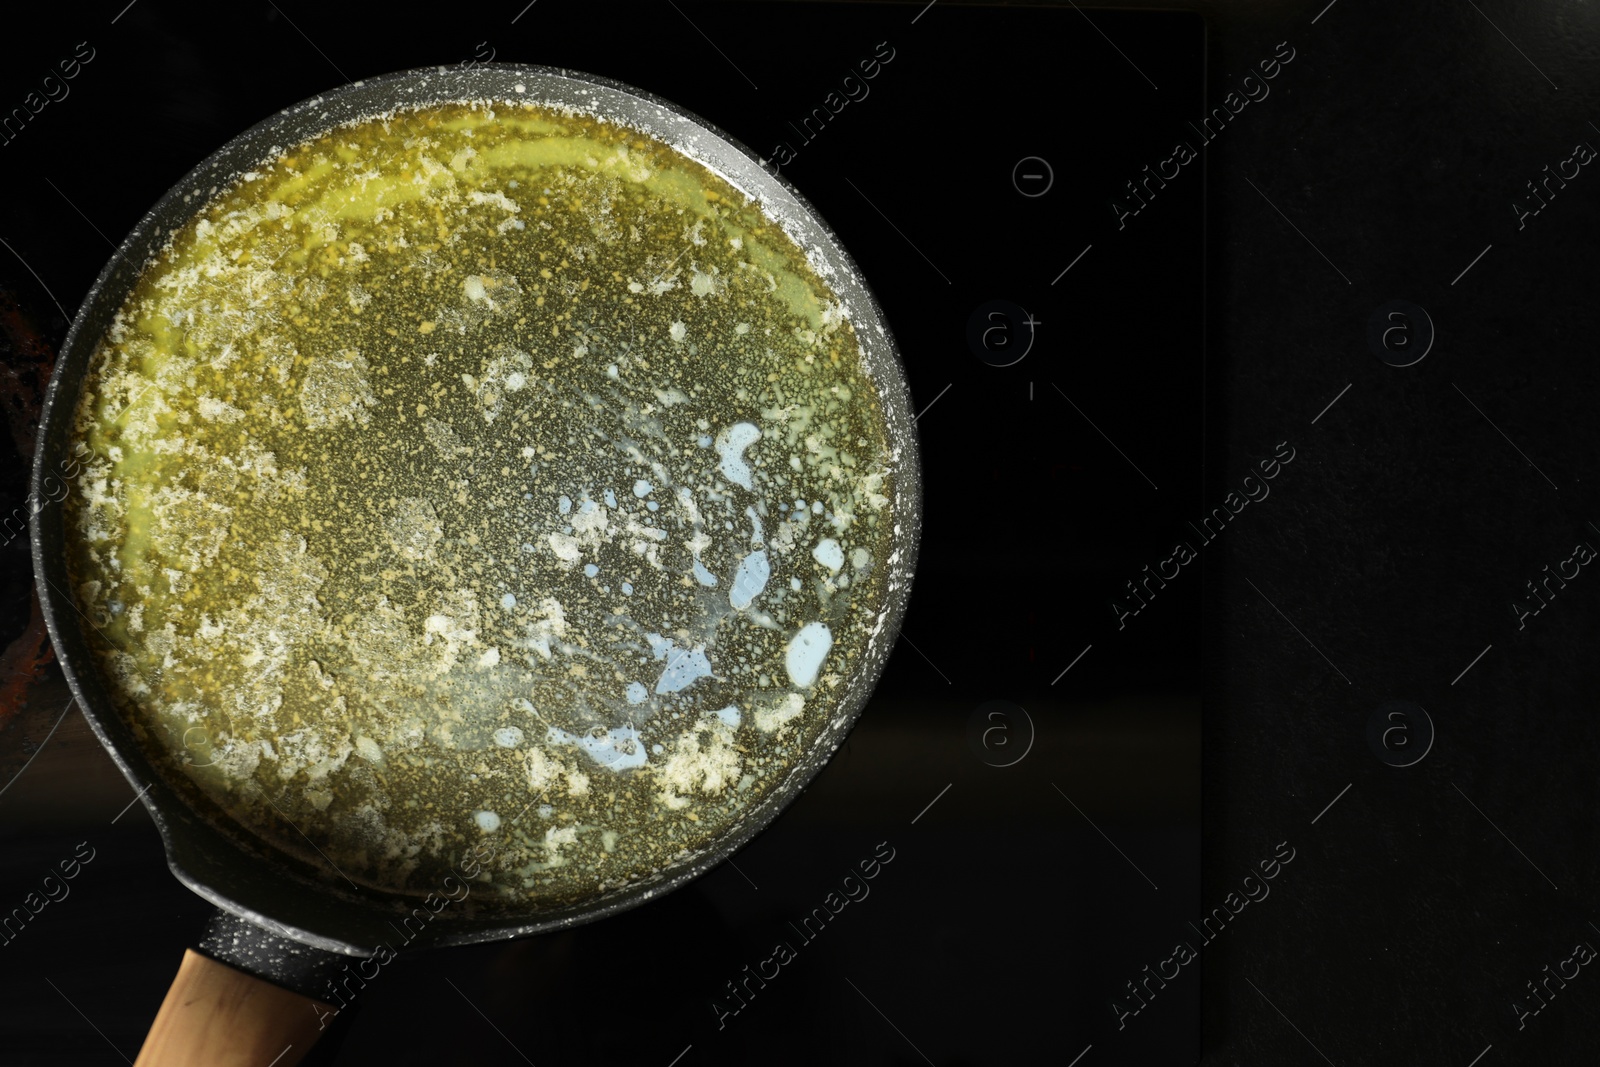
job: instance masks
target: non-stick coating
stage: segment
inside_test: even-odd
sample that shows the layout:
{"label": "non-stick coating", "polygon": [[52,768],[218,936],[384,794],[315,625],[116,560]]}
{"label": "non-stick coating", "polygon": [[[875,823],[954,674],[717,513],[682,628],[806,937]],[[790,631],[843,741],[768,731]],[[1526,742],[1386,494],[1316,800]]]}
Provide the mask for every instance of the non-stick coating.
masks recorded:
{"label": "non-stick coating", "polygon": [[[151,255],[233,177],[284,149],[344,122],[398,108],[480,99],[530,101],[595,113],[647,132],[696,160],[752,197],[802,246],[849,311],[887,421],[896,512],[888,581],[888,603],[840,712],[783,783],[700,854],[652,879],[561,908],[483,911],[468,901],[446,908],[411,937],[409,947],[472,943],[570,927],[624,910],[687,883],[733,854],[775,818],[807,785],[847,735],[880,677],[905,611],[918,547],[922,503],[918,450],[900,358],[880,307],[834,234],[799,193],[752,152],[710,124],[669,102],[617,82],[581,73],[525,65],[490,64],[468,69],[420,69],[357,82],[289,108],[231,140],[172,188],[126,238],[90,290],[66,337],[45,402],[32,483],[37,502],[60,499],[59,464],[69,456],[77,398],[92,352]],[[394,939],[394,919],[410,912],[418,900],[373,892],[353,892],[341,881],[278,853],[257,839],[223,832],[227,817],[182,793],[157,772],[108,697],[68,588],[63,508],[46,503],[33,519],[32,544],[41,600],[58,659],[91,726],[141,797],[162,834],[171,868],[183,883],[216,905],[280,935],[331,951],[362,955]]]}

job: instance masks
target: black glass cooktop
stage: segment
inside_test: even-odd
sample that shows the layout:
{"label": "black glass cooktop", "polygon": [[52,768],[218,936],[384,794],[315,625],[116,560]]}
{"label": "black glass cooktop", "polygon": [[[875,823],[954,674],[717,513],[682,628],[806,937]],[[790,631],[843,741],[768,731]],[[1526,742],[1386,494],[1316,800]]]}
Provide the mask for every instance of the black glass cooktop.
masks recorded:
{"label": "black glass cooktop", "polygon": [[[1182,3],[1205,14],[957,4],[505,3],[431,13],[269,1],[212,9],[151,0],[8,11],[0,70],[0,397],[6,457],[26,453],[39,369],[112,245],[191,166],[256,119],[345,81],[422,65],[521,60],[606,74],[688,106],[768,158],[820,208],[880,295],[904,353],[926,463],[927,527],[909,614],[884,680],[846,747],[770,831],[690,889],[570,934],[399,959],[381,968],[307,1063],[420,1063],[1173,1064],[1590,1064],[1600,1007],[1585,975],[1596,954],[1597,593],[1585,576],[1599,546],[1594,282],[1600,95],[1592,63],[1599,26],[1585,4]],[[0,671],[0,1052],[7,1065],[131,1060],[207,907],[166,873],[153,827],[28,639],[22,460],[0,462],[0,617],[9,646]]]}

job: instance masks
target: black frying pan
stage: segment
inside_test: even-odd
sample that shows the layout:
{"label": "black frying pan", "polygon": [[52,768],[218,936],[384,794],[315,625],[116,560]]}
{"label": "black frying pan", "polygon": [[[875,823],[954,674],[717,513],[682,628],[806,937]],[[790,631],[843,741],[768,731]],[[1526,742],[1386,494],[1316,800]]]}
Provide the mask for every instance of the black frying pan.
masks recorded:
{"label": "black frying pan", "polygon": [[[32,549],[42,604],[58,659],[90,725],[144,802],[162,835],[170,867],[179,880],[221,909],[201,954],[189,953],[139,1060],[141,1064],[267,1062],[283,1051],[282,1067],[298,1061],[320,1029],[321,1014],[303,998],[327,1000],[328,980],[395,945],[400,922],[416,908],[416,900],[330,884],[326,874],[249,836],[228,832],[229,819],[156,769],[109,698],[90,646],[101,638],[81,615],[68,591],[63,510],[55,506],[72,487],[73,414],[92,352],[151,255],[231,177],[270,157],[274,147],[296,144],[343,122],[400,106],[505,97],[520,83],[528,100],[590,110],[597,106],[696,159],[783,218],[790,233],[822,258],[828,283],[857,312],[856,331],[887,422],[897,511],[883,623],[845,688],[842,705],[817,742],[779,786],[708,847],[646,880],[569,905],[513,912],[477,910],[469,897],[435,913],[427,923],[409,923],[403,948],[460,945],[563,929],[621,912],[685,884],[721,863],[759,833],[805,788],[848,734],[880,676],[902,622],[918,548],[922,499],[918,452],[902,365],[881,308],[833,232],[798,192],[755,154],[706,121],[656,96],[592,75],[525,65],[490,64],[468,69],[421,69],[353,83],[287,109],[229,141],[172,188],[128,235],[89,291],[66,337],[44,405],[31,489],[43,506],[32,521]],[[225,1031],[216,1024],[219,1012],[233,1012]]]}

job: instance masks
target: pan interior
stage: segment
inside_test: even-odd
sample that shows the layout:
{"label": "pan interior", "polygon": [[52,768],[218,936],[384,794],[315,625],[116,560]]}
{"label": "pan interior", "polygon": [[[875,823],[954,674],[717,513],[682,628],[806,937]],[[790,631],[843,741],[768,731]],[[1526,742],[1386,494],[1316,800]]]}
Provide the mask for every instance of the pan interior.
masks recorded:
{"label": "pan interior", "polygon": [[887,576],[899,507],[884,413],[847,308],[785,231],[723,179],[648,134],[577,112],[501,101],[415,107],[357,121],[275,154],[205,201],[146,269],[94,352],[75,416],[82,468],[66,513],[72,590],[115,703],[153,759],[177,782],[208,797],[231,825],[354,884],[408,896],[438,892],[469,850],[493,846],[474,897],[515,905],[572,903],[659,873],[703,852],[768,795],[839,715],[889,605]]}

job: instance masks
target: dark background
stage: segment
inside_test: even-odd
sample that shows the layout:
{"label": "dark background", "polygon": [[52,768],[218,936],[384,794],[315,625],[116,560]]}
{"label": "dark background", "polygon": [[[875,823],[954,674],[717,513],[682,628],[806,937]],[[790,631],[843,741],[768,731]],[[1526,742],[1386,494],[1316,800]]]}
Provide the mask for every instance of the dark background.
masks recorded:
{"label": "dark background", "polygon": [[[245,3],[228,14],[145,0],[39,12],[9,26],[0,108],[11,109],[84,39],[96,56],[0,153],[0,275],[52,342],[112,249],[148,205],[221,142],[270,112],[354,77],[487,58],[564,66],[614,77],[676,100],[764,154],[782,137],[799,149],[787,175],[837,231],[884,302],[915,395],[928,489],[923,555],[902,641],[853,738],[789,813],[727,866],[657,904],[563,935],[398,960],[343,1018],[336,1062],[613,1062],[694,1063],[1194,1063],[1203,991],[1205,1063],[1589,1063],[1598,1001],[1582,971],[1519,1023],[1511,1002],[1600,931],[1593,892],[1596,596],[1580,572],[1520,629],[1511,603],[1600,529],[1585,477],[1593,457],[1595,196],[1588,166],[1520,229],[1509,205],[1584,140],[1599,147],[1595,12],[1575,3],[1237,4],[1168,12],[904,5],[521,3],[422,16],[390,10]],[[7,1063],[112,1063],[132,1055],[207,907],[165,873],[153,827],[75,711],[48,675],[0,739],[0,910],[13,907],[82,840],[97,850],[81,876],[0,952],[0,1057]],[[706,1002],[882,840],[897,850],[872,890],[720,1032]],[[1284,440],[1296,458],[1151,605],[1119,629],[1110,602],[1214,506]],[[1295,59],[1120,231],[1110,201],[1180,138],[1282,42]],[[1013,367],[987,366],[965,344],[968,315],[989,299],[1013,300],[1041,321],[1034,349]],[[1438,335],[1421,363],[1388,366],[1368,344],[1368,319],[1395,298],[1424,307]],[[809,146],[784,133],[884,39],[897,57]],[[1189,931],[1283,842],[1295,857],[1211,945]],[[1202,954],[1119,1031],[1112,1000],[1186,938]],[[1010,700],[1007,742],[1034,741],[1023,760],[968,740],[976,708]],[[1056,185],[1027,198],[1011,182],[1019,159],[1049,160]],[[7,544],[8,618],[22,627],[27,560]],[[1368,743],[1372,713],[1396,699],[1427,709],[1406,711],[1383,742]]]}

